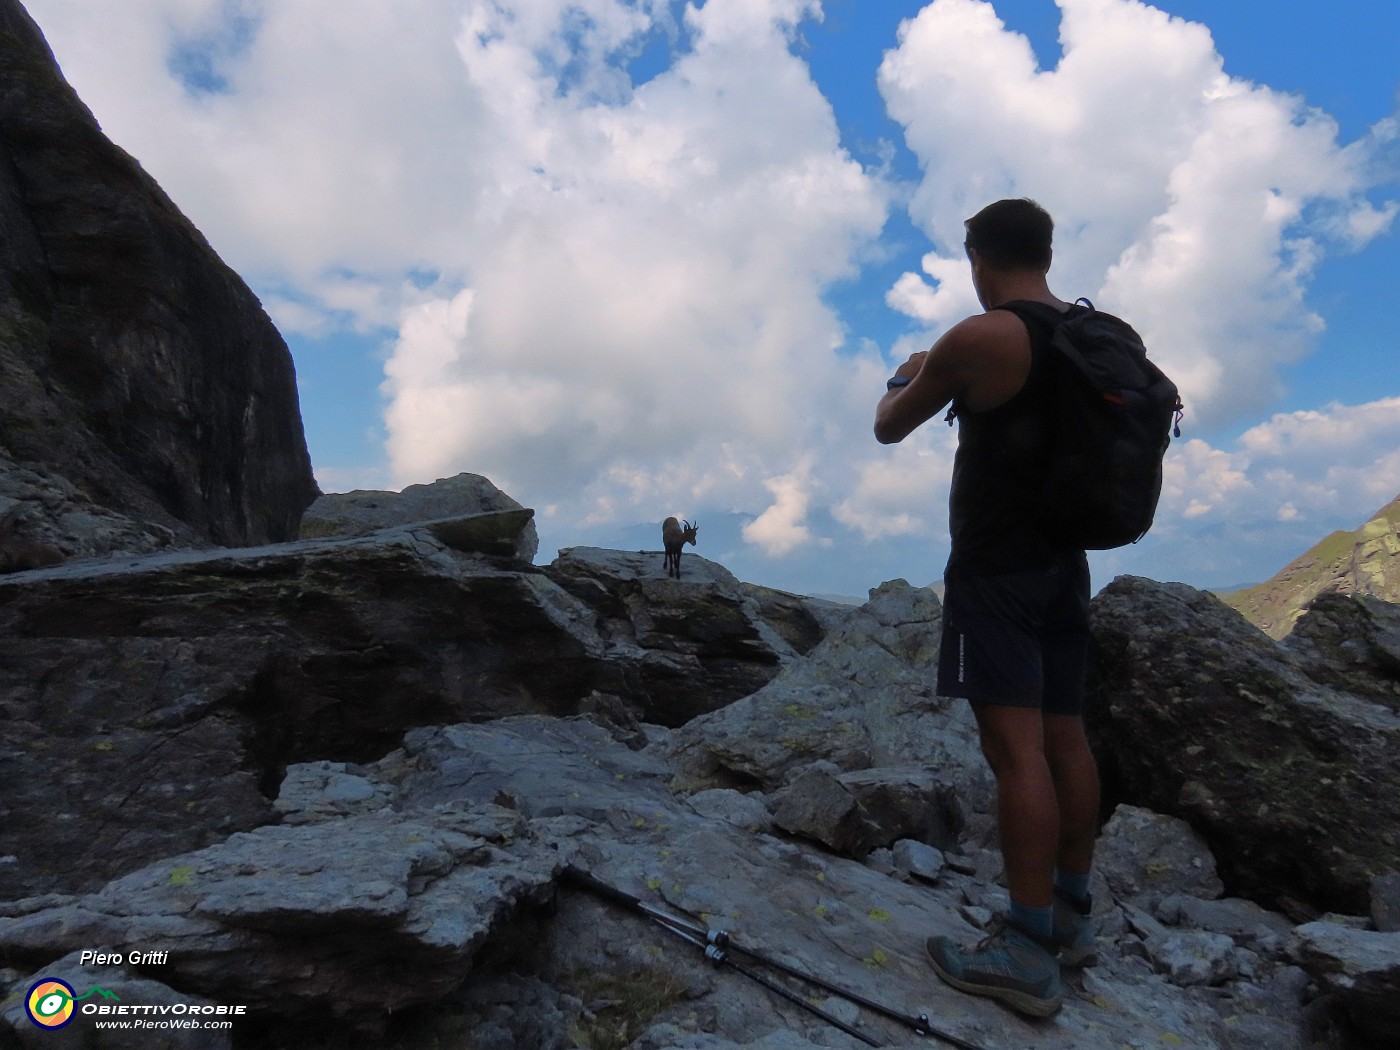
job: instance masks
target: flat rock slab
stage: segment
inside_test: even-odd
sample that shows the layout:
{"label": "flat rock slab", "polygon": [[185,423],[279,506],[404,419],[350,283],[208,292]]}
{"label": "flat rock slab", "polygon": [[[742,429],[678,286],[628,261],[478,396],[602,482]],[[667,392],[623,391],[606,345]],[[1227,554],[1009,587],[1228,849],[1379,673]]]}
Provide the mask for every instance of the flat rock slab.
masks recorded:
{"label": "flat rock slab", "polygon": [[298,827],[264,827],[117,879],[101,891],[0,922],[0,954],[13,960],[32,959],[43,974],[50,958],[94,948],[128,958],[132,952],[159,953],[159,961],[126,970],[217,1001],[247,1004],[251,1017],[312,1024],[327,1008],[344,1024],[372,1032],[394,1011],[436,999],[459,985],[476,952],[523,903],[547,900],[560,861],[552,845],[532,837],[517,813],[488,806],[407,818],[389,811]]}

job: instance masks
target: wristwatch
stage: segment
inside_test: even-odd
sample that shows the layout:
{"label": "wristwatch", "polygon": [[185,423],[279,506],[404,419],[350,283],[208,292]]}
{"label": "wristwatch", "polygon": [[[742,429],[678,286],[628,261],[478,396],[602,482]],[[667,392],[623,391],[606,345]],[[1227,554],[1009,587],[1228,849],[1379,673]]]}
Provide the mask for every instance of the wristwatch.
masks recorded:
{"label": "wristwatch", "polygon": [[892,390],[906,386],[911,382],[911,377],[902,375],[896,375],[887,380],[887,390]]}

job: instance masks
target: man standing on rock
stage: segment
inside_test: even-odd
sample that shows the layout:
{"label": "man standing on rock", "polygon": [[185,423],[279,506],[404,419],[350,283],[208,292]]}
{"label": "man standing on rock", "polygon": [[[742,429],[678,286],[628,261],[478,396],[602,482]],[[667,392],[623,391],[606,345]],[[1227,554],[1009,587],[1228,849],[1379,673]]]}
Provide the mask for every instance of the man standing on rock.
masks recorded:
{"label": "man standing on rock", "polygon": [[1089,577],[1085,551],[1059,547],[1038,529],[1035,500],[1047,458],[1043,438],[1050,405],[1044,357],[1053,326],[1030,309],[1022,316],[1007,305],[1020,301],[1047,304],[1064,315],[1078,309],[1055,297],[1047,285],[1053,225],[1050,215],[1031,200],[1001,200],[967,220],[965,246],[976,291],[985,312],[966,318],[898,368],[876,410],[875,436],[882,444],[900,441],[951,403],[960,427],[950,500],[951,555],[947,566],[938,693],[970,700],[979,726],[982,749],[996,780],[998,821],[1011,907],[1004,923],[976,946],[962,948],[946,937],[929,938],[927,949],[938,976],[959,989],[996,998],[1021,1013],[1050,1017],[1062,1005],[1061,965],[1083,964],[1094,951],[1088,886],[1097,822],[1100,783],[1081,717],[1088,646]]}

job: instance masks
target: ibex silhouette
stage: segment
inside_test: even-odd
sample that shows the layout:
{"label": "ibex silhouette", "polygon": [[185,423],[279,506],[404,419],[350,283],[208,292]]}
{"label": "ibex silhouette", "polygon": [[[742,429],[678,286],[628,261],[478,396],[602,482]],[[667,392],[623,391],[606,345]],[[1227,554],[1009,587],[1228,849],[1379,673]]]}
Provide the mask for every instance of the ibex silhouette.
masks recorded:
{"label": "ibex silhouette", "polygon": [[698,523],[692,526],[687,520],[683,525],[674,517],[667,517],[662,525],[663,546],[665,550],[664,567],[668,575],[678,579],[680,575],[680,564],[682,548],[687,543],[695,546]]}

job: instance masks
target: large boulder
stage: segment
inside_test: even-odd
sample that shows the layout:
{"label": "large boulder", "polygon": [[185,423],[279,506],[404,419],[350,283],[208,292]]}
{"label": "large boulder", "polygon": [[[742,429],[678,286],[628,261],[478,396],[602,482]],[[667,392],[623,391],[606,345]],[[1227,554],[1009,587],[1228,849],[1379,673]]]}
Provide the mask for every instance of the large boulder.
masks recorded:
{"label": "large boulder", "polygon": [[486,478],[476,474],[462,473],[430,484],[411,485],[400,491],[362,490],[321,495],[305,512],[300,523],[300,537],[306,539],[364,535],[395,526],[447,519],[461,519],[496,513],[507,519],[513,514],[526,514],[527,524],[516,531],[513,552],[526,565],[533,561],[539,545],[532,514]]}
{"label": "large boulder", "polygon": [[[317,494],[301,424],[293,365],[288,349],[255,297],[138,164],[104,137],[95,119],[66,84],[41,34],[17,0],[0,0],[0,471],[22,470],[71,483],[87,502],[136,520],[125,548],[121,530],[108,530],[114,549],[148,550],[144,525],[160,526],[185,545],[247,545],[291,539],[303,509]],[[35,529],[70,535],[53,520],[51,503],[35,499],[30,510],[50,522]],[[84,549],[79,538],[58,545],[66,554],[103,553]]]}
{"label": "large boulder", "polygon": [[1400,714],[1372,697],[1383,687],[1344,692],[1307,674],[1292,651],[1275,643],[1212,595],[1181,585],[1125,577],[1114,581],[1095,598],[1092,609],[1099,682],[1090,699],[1090,721],[1109,793],[1130,803],[1187,819],[1216,850],[1222,877],[1231,892],[1307,915],[1331,911],[1366,914],[1372,878],[1400,868],[1400,832],[1392,818],[1400,809]]}
{"label": "large boulder", "polygon": [[810,608],[833,604],[745,586],[723,567],[698,556],[688,557],[686,577],[678,580],[664,576],[658,555],[579,547],[566,549],[544,570],[550,579],[591,610],[590,628],[605,640],[609,657],[625,668],[633,683],[626,693],[647,698],[643,717],[665,726],[678,726],[697,716],[726,706],[767,685],[787,662],[809,649],[826,634],[822,618]]}
{"label": "large boulder", "polygon": [[1332,922],[1318,921],[1298,927],[1293,949],[1299,962],[1317,977],[1324,991],[1332,997],[1352,1028],[1371,1040],[1374,1046],[1400,1046],[1400,934],[1356,929]]}
{"label": "large boulder", "polygon": [[969,782],[985,783],[975,727],[967,704],[934,695],[942,607],[933,591],[897,579],[872,590],[869,603],[854,609],[801,661],[795,662],[755,694],[686,725],[670,739],[681,773],[678,786],[690,790],[739,785],[773,791],[816,762],[830,762],[844,772],[914,764],[968,774]]}

